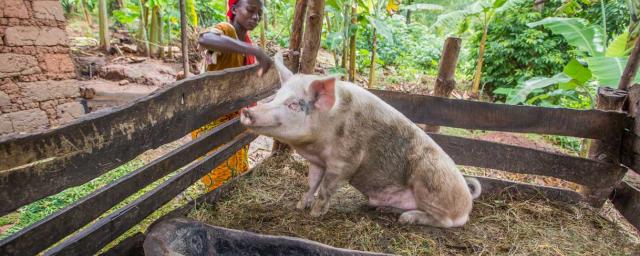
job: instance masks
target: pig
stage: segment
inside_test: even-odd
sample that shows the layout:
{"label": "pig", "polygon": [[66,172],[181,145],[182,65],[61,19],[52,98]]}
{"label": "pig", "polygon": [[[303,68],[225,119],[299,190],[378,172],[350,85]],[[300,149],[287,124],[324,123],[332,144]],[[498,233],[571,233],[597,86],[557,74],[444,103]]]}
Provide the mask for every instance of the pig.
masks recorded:
{"label": "pig", "polygon": [[309,188],[296,205],[301,210],[311,208],[310,215],[317,218],[328,211],[331,197],[342,184],[348,183],[365,195],[371,207],[401,211],[398,222],[402,224],[424,225],[446,228],[463,226],[468,220],[473,201],[481,192],[481,185],[476,179],[463,176],[452,159],[422,130],[401,113],[370,92],[352,83],[340,81],[335,77],[300,74],[295,75],[283,65],[281,52],[276,56],[275,65],[283,85],[271,100],[241,110],[241,123],[254,133],[271,137],[289,145],[300,155],[309,162],[308,182]]}

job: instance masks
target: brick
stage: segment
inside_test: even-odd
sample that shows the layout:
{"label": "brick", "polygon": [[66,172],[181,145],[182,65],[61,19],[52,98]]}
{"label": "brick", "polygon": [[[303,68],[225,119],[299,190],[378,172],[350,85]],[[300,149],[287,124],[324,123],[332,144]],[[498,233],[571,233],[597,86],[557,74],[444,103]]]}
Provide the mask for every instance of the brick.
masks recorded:
{"label": "brick", "polygon": [[21,89],[23,96],[34,101],[40,102],[49,100],[53,99],[64,98],[74,98],[80,96],[79,92],[79,88],[78,81],[74,80],[65,80],[61,81],[44,81],[24,83],[19,83],[18,85]]}
{"label": "brick", "polygon": [[29,18],[29,14],[25,4],[23,0],[0,0],[0,17],[15,18],[21,18],[25,19]]}
{"label": "brick", "polygon": [[4,63],[0,67],[0,78],[4,78],[8,77],[17,76],[29,75],[39,73],[41,72],[40,68],[39,68],[37,59],[35,57],[28,55],[9,53],[0,53],[0,63]]}
{"label": "brick", "polygon": [[48,126],[49,122],[48,118],[45,112],[39,109],[31,109],[5,114],[11,122],[14,132],[28,132],[37,130]]}
{"label": "brick", "polygon": [[9,134],[14,132],[14,131],[12,123],[7,114],[3,114],[1,115],[0,116],[0,135],[4,135]]}
{"label": "brick", "polygon": [[68,44],[65,31],[59,28],[49,27],[40,28],[31,26],[16,26],[7,28],[5,32],[5,44],[9,46],[25,46],[29,45],[44,46],[53,46],[60,45],[67,46]]}
{"label": "brick", "polygon": [[74,72],[75,70],[74,65],[71,59],[68,54],[45,54],[44,57],[44,65],[43,69],[48,72],[53,73],[59,73]]}
{"label": "brick", "polygon": [[78,102],[70,102],[58,106],[56,107],[57,111],[57,115],[61,124],[67,123],[85,114],[85,111],[83,106]]}
{"label": "brick", "polygon": [[33,4],[33,10],[35,18],[40,19],[48,19],[61,21],[65,21],[65,19],[62,7],[59,1],[34,1]]}

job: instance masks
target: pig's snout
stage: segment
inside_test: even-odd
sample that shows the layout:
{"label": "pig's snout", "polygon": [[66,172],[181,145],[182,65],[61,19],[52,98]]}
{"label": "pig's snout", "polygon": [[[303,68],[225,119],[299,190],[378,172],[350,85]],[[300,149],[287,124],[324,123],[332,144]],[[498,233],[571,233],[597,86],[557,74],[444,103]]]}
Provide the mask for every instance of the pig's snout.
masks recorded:
{"label": "pig's snout", "polygon": [[245,125],[251,125],[254,121],[251,111],[248,108],[244,107],[246,108],[242,108],[240,112],[241,118],[241,123]]}

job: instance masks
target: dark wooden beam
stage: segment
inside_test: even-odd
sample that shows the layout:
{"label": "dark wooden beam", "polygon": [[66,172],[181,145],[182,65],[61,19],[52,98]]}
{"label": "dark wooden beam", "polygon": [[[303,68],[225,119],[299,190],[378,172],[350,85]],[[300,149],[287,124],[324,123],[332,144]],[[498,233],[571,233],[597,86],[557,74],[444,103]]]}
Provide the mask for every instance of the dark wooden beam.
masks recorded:
{"label": "dark wooden beam", "polygon": [[158,92],[124,106],[107,111],[101,111],[90,114],[68,125],[52,130],[34,134],[16,136],[0,139],[0,203],[0,216],[25,204],[59,192],[69,187],[82,184],[134,158],[142,152],[176,140],[216,118],[234,111],[273,93],[279,85],[279,78],[274,68],[260,78],[256,77],[257,67],[254,66],[207,73],[174,83]]}
{"label": "dark wooden beam", "polygon": [[503,144],[494,142],[437,134],[429,134],[438,145],[454,160],[456,164],[486,168],[519,173],[554,177],[584,185],[600,187],[611,186],[625,174],[621,167],[616,169],[614,165],[587,159],[522,147]]}
{"label": "dark wooden beam", "polygon": [[626,182],[622,182],[617,186],[611,194],[610,198],[614,205],[617,210],[640,232],[640,189],[637,188]]}
{"label": "dark wooden beam", "polygon": [[597,139],[609,139],[613,131],[622,131],[631,121],[624,113],[595,110],[577,110],[558,108],[548,108],[529,106],[519,106],[453,99],[388,91],[370,90],[413,121],[419,123],[470,129],[559,135]]}
{"label": "dark wooden beam", "polygon": [[169,179],[152,190],[146,193],[139,198],[105,217],[55,246],[55,247],[45,252],[45,255],[89,255],[93,254],[131,228],[172,199],[206,174],[212,169],[225,161],[243,146],[251,142],[257,136],[252,134],[244,133],[232,141],[221,147],[203,159],[180,171]]}
{"label": "dark wooden beam", "polygon": [[150,184],[205,154],[210,150],[227,142],[243,132],[245,129],[239,122],[237,118],[210,131],[205,134],[158,159],[142,167],[75,202],[71,205],[23,229],[0,242],[0,255],[34,255],[83,227],[120,202]]}
{"label": "dark wooden beam", "polygon": [[481,198],[493,198],[506,196],[513,199],[524,200],[531,198],[540,197],[540,196],[554,201],[558,201],[568,203],[576,203],[584,201],[584,197],[579,193],[573,190],[536,185],[529,184],[518,182],[480,176],[464,175],[467,177],[472,177],[478,179],[481,184],[482,190]]}

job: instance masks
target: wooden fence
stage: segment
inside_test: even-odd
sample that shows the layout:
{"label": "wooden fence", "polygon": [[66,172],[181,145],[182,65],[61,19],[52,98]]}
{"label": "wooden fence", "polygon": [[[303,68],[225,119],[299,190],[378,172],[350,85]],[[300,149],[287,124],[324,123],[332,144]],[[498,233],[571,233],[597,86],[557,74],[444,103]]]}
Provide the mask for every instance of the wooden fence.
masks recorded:
{"label": "wooden fence", "polygon": [[[255,76],[257,67],[253,66],[205,74],[175,83],[160,91],[122,107],[91,114],[69,125],[41,133],[14,136],[0,139],[0,215],[4,215],[32,202],[86,182],[134,158],[145,151],[176,140],[214,119],[273,93],[279,86],[278,75],[272,70],[260,78]],[[247,132],[235,119],[176,149],[38,222],[0,241],[0,255],[32,255],[44,251],[44,255],[83,255],[94,254],[182,192],[241,147],[251,142],[256,136]],[[628,170],[619,164],[485,141],[438,134],[429,134],[458,164],[521,173],[554,177],[584,185],[589,189],[585,194],[566,189],[540,186],[478,176],[483,188],[483,196],[505,193],[522,195],[541,194],[550,199],[572,203],[586,201],[596,205],[610,196],[617,209],[636,227],[640,229],[640,190],[620,180]],[[505,105],[394,92],[372,90],[416,123],[472,129],[560,135],[593,139],[617,144],[629,167],[634,162],[633,146],[637,137],[632,128],[636,120],[625,113],[595,110],[581,111],[577,110]],[[213,202],[232,189],[241,176],[164,216],[182,216],[197,202]],[[134,201],[102,218],[97,219],[111,208],[151,183],[176,171],[180,170],[155,188]],[[106,255],[126,255],[145,238],[139,232],[108,251]],[[200,161],[193,161],[211,149],[225,144]],[[604,195],[588,191],[608,191]]]}

